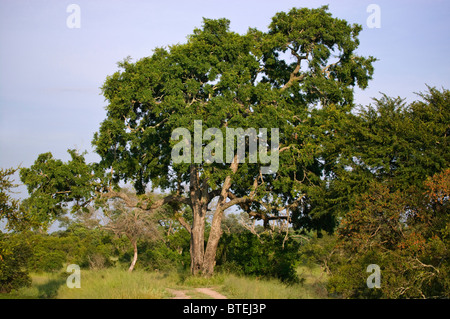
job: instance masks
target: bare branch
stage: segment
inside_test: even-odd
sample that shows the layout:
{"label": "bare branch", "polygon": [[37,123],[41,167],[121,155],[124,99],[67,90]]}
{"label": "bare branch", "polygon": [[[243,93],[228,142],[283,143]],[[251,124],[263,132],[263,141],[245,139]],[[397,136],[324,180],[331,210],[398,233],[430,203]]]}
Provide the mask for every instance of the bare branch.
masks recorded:
{"label": "bare branch", "polygon": [[255,235],[260,239],[260,233],[259,235],[255,228],[255,220],[254,218],[251,225],[250,225],[246,222],[242,216],[241,215],[239,221],[242,226],[246,229],[250,231],[251,233]]}

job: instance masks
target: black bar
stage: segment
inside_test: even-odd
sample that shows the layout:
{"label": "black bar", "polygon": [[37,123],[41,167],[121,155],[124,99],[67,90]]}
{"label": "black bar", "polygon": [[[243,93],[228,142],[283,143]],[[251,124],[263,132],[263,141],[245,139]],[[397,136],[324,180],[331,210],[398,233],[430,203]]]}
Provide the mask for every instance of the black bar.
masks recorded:
{"label": "black bar", "polygon": [[18,299],[11,299],[7,300],[0,300],[0,308],[4,314],[11,312],[14,316],[30,314],[37,315],[42,314],[46,317],[53,316],[60,318],[67,315],[74,316],[91,317],[96,315],[117,317],[132,318],[137,315],[141,318],[162,318],[166,319],[177,318],[273,318],[284,316],[299,318],[307,318],[322,317],[326,315],[362,318],[368,316],[378,316],[382,319],[395,315],[399,315],[403,318],[407,315],[414,314],[414,318],[422,313],[428,316],[431,314],[448,313],[449,300],[351,300],[335,299],[305,300],[288,300],[234,299],[220,300],[216,299],[152,300],[61,300]]}

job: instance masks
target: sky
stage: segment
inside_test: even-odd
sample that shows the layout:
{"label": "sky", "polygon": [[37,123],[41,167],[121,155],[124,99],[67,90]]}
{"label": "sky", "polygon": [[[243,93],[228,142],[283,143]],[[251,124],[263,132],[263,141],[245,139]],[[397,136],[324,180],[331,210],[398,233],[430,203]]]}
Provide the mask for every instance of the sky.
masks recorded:
{"label": "sky", "polygon": [[[367,105],[382,92],[390,96],[400,96],[411,102],[418,98],[414,93],[426,91],[426,84],[450,90],[450,18],[450,0],[407,1],[347,0],[310,1],[270,0],[193,1],[185,0],[146,1],[130,0],[87,1],[75,0],[0,0],[0,168],[30,167],[40,153],[50,152],[57,158],[68,160],[67,149],[72,148],[88,152],[87,161],[99,160],[91,146],[92,136],[106,116],[106,103],[100,89],[107,76],[118,70],[117,63],[130,55],[133,61],[151,55],[154,48],[185,42],[188,35],[202,24],[202,18],[229,18],[233,32],[244,33],[252,26],[265,32],[275,13],[301,7],[315,8],[328,4],[332,15],[363,26],[357,55],[376,57],[374,77],[366,90],[355,90],[355,100],[357,104]],[[380,10],[379,28],[370,28],[367,22],[373,12],[367,10],[370,4],[376,4]],[[74,11],[69,10],[72,3],[79,7],[79,20],[72,20]],[[26,190],[22,185],[15,196],[20,197],[26,196]],[[71,28],[71,21],[79,21],[79,27]],[[16,175],[16,182],[21,183]]]}

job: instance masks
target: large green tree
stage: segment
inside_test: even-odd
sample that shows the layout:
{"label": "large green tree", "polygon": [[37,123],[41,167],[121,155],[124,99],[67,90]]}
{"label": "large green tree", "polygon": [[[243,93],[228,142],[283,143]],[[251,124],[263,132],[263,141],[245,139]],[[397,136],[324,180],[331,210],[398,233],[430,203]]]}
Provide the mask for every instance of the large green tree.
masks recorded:
{"label": "large green tree", "polygon": [[360,108],[355,114],[349,114],[337,122],[335,127],[338,132],[333,138],[326,141],[324,157],[326,164],[326,172],[329,182],[329,187],[323,194],[325,205],[336,213],[345,213],[352,209],[356,199],[360,195],[367,192],[371,183],[375,181],[388,183],[389,189],[404,191],[413,186],[423,189],[423,181],[448,167],[450,162],[450,146],[449,142],[450,130],[450,91],[446,89],[439,90],[429,86],[426,93],[418,93],[419,99],[409,104],[399,97],[395,98],[383,95],[379,99],[374,99],[374,103]]}
{"label": "large green tree", "polygon": [[[176,216],[191,234],[191,273],[211,275],[214,268],[217,246],[222,233],[221,226],[224,210],[236,205],[254,218],[262,219],[266,225],[272,220],[283,219],[294,221],[298,227],[307,226],[321,228],[333,218],[314,214],[315,199],[324,182],[321,178],[323,170],[322,156],[324,143],[336,134],[329,118],[343,116],[353,108],[353,89],[357,86],[365,88],[372,75],[374,58],[357,56],[355,52],[359,44],[358,37],[361,26],[333,17],[326,6],[316,9],[301,8],[278,13],[274,16],[267,32],[250,28],[246,34],[238,34],[230,30],[230,21],[204,19],[202,28],[195,29],[186,43],[155,49],[152,55],[132,63],[128,58],[119,64],[120,70],[107,78],[102,89],[107,102],[107,115],[93,139],[93,144],[101,159],[97,165],[86,165],[76,156],[65,165],[69,167],[76,160],[80,169],[90,171],[83,182],[75,176],[67,179],[74,182],[61,185],[50,183],[52,196],[44,202],[59,210],[58,202],[77,201],[81,195],[86,203],[93,196],[104,199],[120,197],[127,203],[127,196],[115,187],[121,182],[132,183],[140,198],[133,205],[144,210],[153,210],[167,204],[180,213]],[[182,127],[192,134],[199,133],[204,139],[192,148],[185,148],[184,162],[174,161],[173,150],[182,143],[172,133]],[[240,128],[251,137],[237,142],[247,146],[242,156],[235,152],[227,155],[225,149],[220,147],[221,136],[234,145],[236,139],[226,134],[232,129]],[[34,175],[23,172],[24,180],[45,179],[39,170],[47,170],[48,166],[44,162],[35,164]],[[164,190],[169,195],[157,200],[144,196],[148,186]],[[255,139],[260,150],[256,159],[251,157],[250,146]],[[209,237],[205,239],[205,223],[209,211],[212,215]],[[182,216],[182,205],[189,206],[191,225]],[[32,197],[40,193],[39,189],[49,186],[33,182]],[[96,188],[77,188],[83,183],[91,183]],[[205,148],[199,159],[196,146]],[[204,160],[208,154],[214,161],[209,162]],[[33,202],[32,208],[37,210],[38,202]],[[259,130],[264,127],[269,134]],[[257,131],[252,137],[252,129]]]}

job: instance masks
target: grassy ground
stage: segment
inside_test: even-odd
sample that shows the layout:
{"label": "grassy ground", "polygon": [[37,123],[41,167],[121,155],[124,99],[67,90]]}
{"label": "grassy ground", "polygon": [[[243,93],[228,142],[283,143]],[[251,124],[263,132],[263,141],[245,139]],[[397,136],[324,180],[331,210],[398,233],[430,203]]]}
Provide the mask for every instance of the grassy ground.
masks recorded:
{"label": "grassy ground", "polygon": [[211,278],[193,277],[185,273],[173,272],[169,273],[151,272],[136,270],[131,273],[122,269],[111,268],[100,270],[81,270],[81,288],[68,288],[65,282],[70,273],[54,273],[32,274],[32,285],[12,292],[8,294],[0,294],[0,298],[24,298],[93,299],[163,299],[173,297],[167,289],[183,290],[189,296],[194,299],[209,297],[194,290],[198,287],[210,287],[231,299],[235,298],[250,299],[290,299],[327,298],[325,287],[326,277],[319,267],[311,269],[306,267],[298,267],[298,273],[303,280],[300,284],[286,285],[275,279],[259,279],[220,273]]}
{"label": "grassy ground", "polygon": [[289,285],[284,284],[275,279],[261,279],[242,277],[231,275],[226,277],[223,284],[218,291],[231,298],[254,299],[304,299],[327,298],[327,293],[325,288],[326,280],[326,276],[319,267],[311,269],[304,267],[298,267],[297,271],[302,279],[302,283]]}

